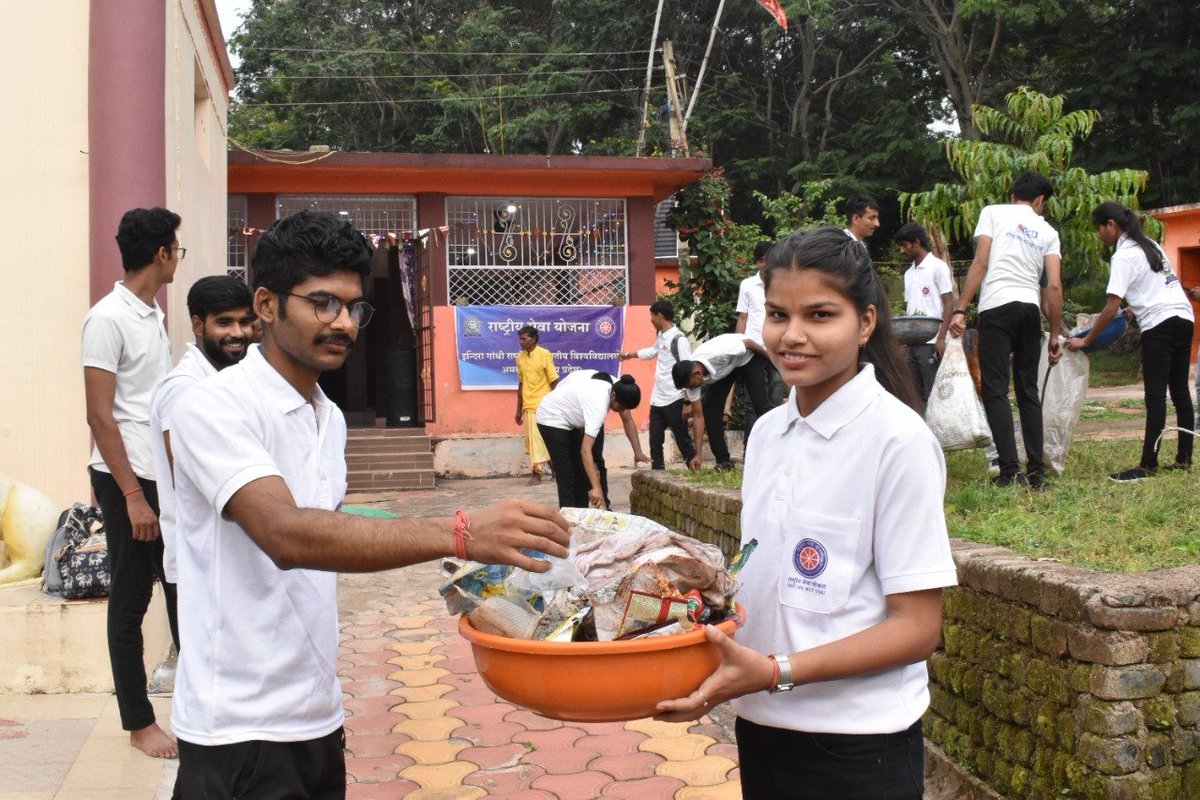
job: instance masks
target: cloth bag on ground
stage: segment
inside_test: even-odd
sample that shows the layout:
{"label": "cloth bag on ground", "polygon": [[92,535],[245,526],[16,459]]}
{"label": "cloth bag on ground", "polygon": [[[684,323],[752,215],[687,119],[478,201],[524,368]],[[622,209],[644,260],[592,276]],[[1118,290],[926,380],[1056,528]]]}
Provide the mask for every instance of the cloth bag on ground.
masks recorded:
{"label": "cloth bag on ground", "polygon": [[944,451],[961,450],[986,446],[992,440],[982,404],[977,395],[960,338],[949,336],[946,342],[945,351],[936,374],[932,391],[926,408],[925,419]]}

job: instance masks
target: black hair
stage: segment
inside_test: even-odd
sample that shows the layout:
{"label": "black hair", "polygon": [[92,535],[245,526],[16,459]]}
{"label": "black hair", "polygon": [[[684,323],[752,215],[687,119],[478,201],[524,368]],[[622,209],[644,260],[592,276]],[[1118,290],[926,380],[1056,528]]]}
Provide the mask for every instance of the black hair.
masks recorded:
{"label": "black hair", "polygon": [[650,305],[649,310],[651,314],[658,313],[667,320],[673,322],[674,316],[674,306],[670,301],[664,300],[658,300]]}
{"label": "black hair", "polygon": [[1040,196],[1047,200],[1051,198],[1054,192],[1053,186],[1048,179],[1038,173],[1026,171],[1020,174],[1014,182],[1011,195],[1015,199],[1027,202],[1031,202]]}
{"label": "black hair", "polygon": [[252,309],[252,296],[245,282],[226,275],[202,277],[190,287],[187,297],[187,306],[189,315],[199,317],[203,322],[209,316],[243,308]]}
{"label": "black hair", "polygon": [[756,244],[753,251],[753,258],[756,263],[765,259],[770,250],[774,246],[774,242],[769,240],[763,240]]}
{"label": "black hair", "polygon": [[682,389],[687,388],[697,362],[693,360],[679,360],[672,366],[672,379],[676,389]]}
{"label": "black hair", "polygon": [[844,204],[843,209],[847,223],[853,222],[853,216],[861,216],[865,215],[868,209],[874,209],[878,212],[880,209],[878,202],[872,197],[868,195],[858,195],[847,200]]}
{"label": "black hair", "polygon": [[932,250],[928,236],[924,228],[920,225],[916,223],[911,222],[902,226],[893,236],[893,240],[899,242],[917,242],[927,251]]}
{"label": "black hair", "polygon": [[122,217],[115,237],[121,254],[124,269],[127,273],[141,269],[149,265],[160,248],[171,248],[176,239],[176,232],[181,223],[181,216],[165,208],[155,207],[149,209],[137,208],[127,211]]}
{"label": "black hair", "polygon": [[539,333],[537,328],[532,325],[524,325],[518,331],[518,335],[523,335],[532,336],[535,342],[539,341]]}
{"label": "black hair", "polygon": [[1162,252],[1153,240],[1144,233],[1138,215],[1122,204],[1114,201],[1106,201],[1097,206],[1092,213],[1092,223],[1098,227],[1112,220],[1122,232],[1139,246],[1144,253],[1152,271],[1161,272],[1164,268],[1164,258]]}
{"label": "black hair", "polygon": [[255,289],[262,287],[278,295],[284,295],[298,284],[313,276],[326,276],[341,271],[356,272],[364,283],[370,273],[371,250],[364,236],[348,222],[341,221],[331,214],[304,210],[275,221],[259,240],[252,262],[253,284]]}
{"label": "black hair", "polygon": [[837,227],[825,226],[792,234],[781,240],[771,252],[764,274],[764,283],[768,291],[774,274],[784,270],[817,269],[838,285],[861,314],[871,306],[875,306],[876,318],[874,330],[861,352],[862,360],[874,365],[877,380],[888,391],[908,406],[920,412],[922,407],[905,354],[892,332],[888,298],[882,281],[874,269],[867,250]]}
{"label": "black hair", "polygon": [[635,409],[639,406],[641,398],[641,391],[632,375],[624,374],[612,386],[612,397],[623,409],[630,410]]}

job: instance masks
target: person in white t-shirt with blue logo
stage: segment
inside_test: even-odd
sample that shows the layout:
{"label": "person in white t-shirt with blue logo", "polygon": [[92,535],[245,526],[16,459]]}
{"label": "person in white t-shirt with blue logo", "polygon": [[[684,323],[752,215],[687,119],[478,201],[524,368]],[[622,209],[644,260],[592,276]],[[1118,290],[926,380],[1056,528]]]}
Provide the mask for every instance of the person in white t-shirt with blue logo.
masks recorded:
{"label": "person in white t-shirt with blue logo", "polygon": [[717,703],[732,698],[744,798],[832,797],[918,799],[923,794],[923,741],[920,720],[930,701],[925,661],[941,639],[942,588],[957,584],[943,509],[945,466],[941,448],[920,415],[910,372],[892,334],[887,295],[865,249],[833,226],[783,238],[767,258],[764,345],[792,391],[785,405],[767,412],[755,427],[746,459],[742,490],[742,545],[758,540],[741,573],[737,598],[747,613],[735,641],[709,625],[704,633],[722,654],[722,664],[691,695],[658,704],[658,719],[674,722],[698,719]]}
{"label": "person in white t-shirt with blue logo", "polygon": [[[950,324],[950,334],[960,338],[965,331],[966,310],[978,290],[979,358],[984,409],[998,455],[1000,473],[992,481],[997,486],[1019,485],[1037,489],[1046,488],[1042,407],[1036,379],[1042,346],[1042,306],[1044,302],[1052,333],[1048,342],[1048,363],[1057,364],[1061,351],[1058,332],[1061,328],[1062,290],[1060,274],[1061,254],[1058,232],[1040,216],[1053,193],[1053,185],[1042,175],[1026,171],[1015,179],[1009,204],[988,205],[982,210],[974,232],[976,251]],[[1010,357],[1012,380],[1015,391],[1026,453],[1026,473],[1021,475],[1009,394]],[[1043,270],[1046,275],[1046,287],[1039,286]]]}
{"label": "person in white t-shirt with blue logo", "polygon": [[903,274],[906,315],[940,318],[941,324],[936,335],[925,343],[906,347],[919,394],[926,403],[929,399],[940,360],[944,352],[953,303],[953,282],[949,265],[932,253],[929,238],[924,228],[916,223],[908,223],[900,228],[893,237],[905,257],[911,260],[911,265]]}
{"label": "person in white t-shirt with blue logo", "polygon": [[330,214],[302,211],[277,221],[260,237],[253,259],[253,310],[263,323],[264,337],[241,361],[190,387],[170,416],[178,530],[188,533],[176,539],[181,645],[170,721],[179,741],[176,797],[215,800],[270,797],[343,798],[346,791],[342,693],[336,670],[338,651],[337,571],[364,572],[394,568],[450,556],[546,572],[549,562],[528,556],[523,547],[566,558],[567,524],[554,508],[516,499],[477,511],[433,518],[374,519],[338,513],[346,491],[346,423],[342,413],[317,385],[321,373],[341,368],[374,309],[362,296],[370,268],[370,249],[362,234]]}
{"label": "person in white t-shirt with blue logo", "polygon": [[[1110,479],[1117,482],[1139,481],[1154,475],[1158,469],[1158,441],[1165,427],[1167,390],[1175,406],[1178,427],[1189,429],[1193,421],[1193,406],[1189,382],[1189,365],[1194,327],[1194,313],[1187,295],[1160,247],[1143,232],[1136,214],[1120,203],[1109,201],[1096,206],[1092,214],[1098,237],[1112,252],[1106,303],[1087,335],[1068,340],[1065,345],[1072,350],[1085,349],[1118,314],[1122,300],[1126,301],[1137,320],[1141,335],[1141,357],[1146,413],[1145,431],[1140,463],[1136,467],[1111,474]],[[1179,433],[1176,460],[1167,469],[1190,470],[1194,441],[1191,434]]]}

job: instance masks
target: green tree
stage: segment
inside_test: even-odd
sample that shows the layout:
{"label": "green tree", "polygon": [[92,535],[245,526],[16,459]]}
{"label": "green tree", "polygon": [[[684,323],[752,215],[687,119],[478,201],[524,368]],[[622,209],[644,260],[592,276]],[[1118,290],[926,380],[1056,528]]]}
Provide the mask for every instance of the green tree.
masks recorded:
{"label": "green tree", "polygon": [[[1062,243],[1064,283],[1068,284],[1102,269],[1102,247],[1090,222],[1090,211],[1103,200],[1115,200],[1138,209],[1138,193],[1146,187],[1147,172],[1133,169],[1116,169],[1094,174],[1072,164],[1076,140],[1088,137],[1100,116],[1096,110],[1065,111],[1063,96],[1048,96],[1023,86],[1007,96],[1004,110],[981,105],[973,108],[973,120],[986,139],[947,138],[945,146],[949,166],[960,177],[960,183],[939,183],[930,190],[900,195],[909,217],[960,242],[968,242],[984,205],[1008,202],[1014,179],[1023,171],[1036,171],[1049,179],[1056,190],[1045,206],[1044,216],[1058,229]],[[1156,234],[1156,222],[1146,226]]]}

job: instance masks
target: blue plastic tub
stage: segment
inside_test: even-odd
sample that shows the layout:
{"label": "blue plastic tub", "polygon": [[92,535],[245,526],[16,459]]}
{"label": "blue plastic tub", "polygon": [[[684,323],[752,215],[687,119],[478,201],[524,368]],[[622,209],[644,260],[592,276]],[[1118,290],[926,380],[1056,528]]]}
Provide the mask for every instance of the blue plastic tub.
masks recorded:
{"label": "blue plastic tub", "polygon": [[[1093,352],[1104,349],[1110,346],[1126,332],[1128,326],[1124,314],[1120,312],[1093,341],[1085,350],[1085,352]],[[1090,328],[1079,333],[1078,336],[1086,336],[1090,332]]]}

